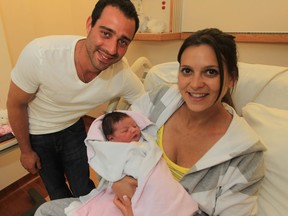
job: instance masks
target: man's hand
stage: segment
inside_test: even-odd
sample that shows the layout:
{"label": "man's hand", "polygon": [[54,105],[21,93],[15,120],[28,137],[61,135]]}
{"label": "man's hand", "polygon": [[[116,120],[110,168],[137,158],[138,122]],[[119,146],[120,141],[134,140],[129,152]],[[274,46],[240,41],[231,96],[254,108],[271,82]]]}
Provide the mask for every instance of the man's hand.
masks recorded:
{"label": "man's hand", "polygon": [[41,168],[41,166],[40,159],[35,151],[30,151],[26,153],[21,153],[20,160],[23,167],[29,172],[33,174],[36,174]]}
{"label": "man's hand", "polygon": [[128,176],[125,176],[125,177],[118,181],[113,183],[112,188],[112,189],[118,198],[124,203],[123,196],[126,196],[131,200],[133,196],[138,185],[137,180],[132,177]]}

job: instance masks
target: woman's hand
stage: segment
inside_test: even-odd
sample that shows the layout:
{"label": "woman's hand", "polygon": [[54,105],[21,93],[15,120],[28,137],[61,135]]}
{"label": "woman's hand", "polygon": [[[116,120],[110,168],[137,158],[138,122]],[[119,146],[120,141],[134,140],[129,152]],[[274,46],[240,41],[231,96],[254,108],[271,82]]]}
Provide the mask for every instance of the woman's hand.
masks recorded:
{"label": "woman's hand", "polygon": [[124,216],[132,216],[134,215],[133,212],[131,204],[131,201],[125,194],[122,198],[122,200],[120,199],[116,196],[115,196],[113,201],[114,203],[119,209],[123,215]]}
{"label": "woman's hand", "polygon": [[118,181],[113,183],[112,188],[112,189],[118,198],[124,203],[123,197],[126,196],[131,200],[133,196],[138,185],[137,180],[132,177],[128,176],[125,176],[125,177]]}

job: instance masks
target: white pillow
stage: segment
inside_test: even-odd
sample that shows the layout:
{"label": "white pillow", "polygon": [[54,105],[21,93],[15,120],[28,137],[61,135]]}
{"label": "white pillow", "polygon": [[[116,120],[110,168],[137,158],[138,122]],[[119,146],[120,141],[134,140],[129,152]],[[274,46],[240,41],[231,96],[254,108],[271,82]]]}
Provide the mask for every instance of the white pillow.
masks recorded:
{"label": "white pillow", "polygon": [[[239,79],[232,95],[233,100],[237,113],[241,116],[241,110],[247,103],[251,102],[255,102],[281,109],[288,109],[288,100],[283,99],[288,97],[288,91],[284,91],[287,87],[288,77],[288,71],[287,67],[276,66],[259,64],[253,64],[241,62],[238,62],[239,72]],[[278,97],[273,97],[273,95],[278,95]],[[286,73],[285,77],[283,75]]]}
{"label": "white pillow", "polygon": [[279,74],[270,82],[269,82],[257,97],[254,102],[263,104],[267,106],[276,108],[281,109],[288,109],[288,90],[287,92],[288,84],[288,70],[285,71],[280,74]]}
{"label": "white pillow", "polygon": [[288,110],[284,110],[268,107],[261,104],[253,103],[248,103],[242,110],[243,117],[259,136],[261,141],[267,146],[267,150],[265,153],[265,163],[266,167],[265,176],[260,193],[258,203],[258,216],[269,216],[273,215],[282,216],[288,216],[288,206],[287,202],[288,198],[288,189],[287,185],[288,181],[288,167],[287,163],[288,153]]}
{"label": "white pillow", "polygon": [[147,75],[144,81],[144,86],[146,91],[148,91],[160,84],[173,84],[177,83],[178,79],[178,75],[179,63],[177,62],[168,62],[160,64],[159,64],[152,67],[147,74]]}

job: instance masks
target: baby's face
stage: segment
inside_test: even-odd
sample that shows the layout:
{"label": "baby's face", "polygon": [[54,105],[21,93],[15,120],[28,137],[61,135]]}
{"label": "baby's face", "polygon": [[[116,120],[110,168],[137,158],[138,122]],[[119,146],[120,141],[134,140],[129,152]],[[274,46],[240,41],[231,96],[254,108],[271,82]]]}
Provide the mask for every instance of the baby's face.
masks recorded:
{"label": "baby's face", "polygon": [[128,117],[123,119],[117,123],[114,124],[113,129],[114,127],[114,132],[109,139],[110,141],[117,142],[126,142],[139,141],[141,134],[140,129],[136,123],[131,117]]}

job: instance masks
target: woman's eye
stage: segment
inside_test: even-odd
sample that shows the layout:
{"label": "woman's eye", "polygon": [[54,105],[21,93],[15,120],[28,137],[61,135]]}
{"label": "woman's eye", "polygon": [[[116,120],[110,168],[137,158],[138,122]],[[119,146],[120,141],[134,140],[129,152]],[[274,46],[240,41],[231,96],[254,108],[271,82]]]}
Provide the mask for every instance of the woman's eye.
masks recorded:
{"label": "woman's eye", "polygon": [[181,71],[183,74],[190,74],[192,72],[191,69],[187,68],[182,68]]}
{"label": "woman's eye", "polygon": [[219,72],[215,69],[208,69],[206,72],[207,75],[210,76],[216,76],[218,73]]}

